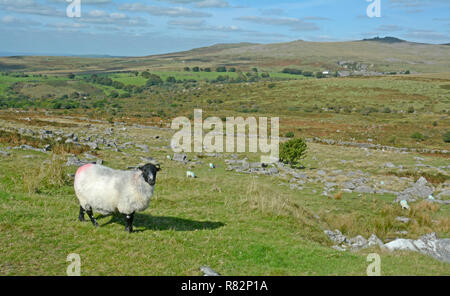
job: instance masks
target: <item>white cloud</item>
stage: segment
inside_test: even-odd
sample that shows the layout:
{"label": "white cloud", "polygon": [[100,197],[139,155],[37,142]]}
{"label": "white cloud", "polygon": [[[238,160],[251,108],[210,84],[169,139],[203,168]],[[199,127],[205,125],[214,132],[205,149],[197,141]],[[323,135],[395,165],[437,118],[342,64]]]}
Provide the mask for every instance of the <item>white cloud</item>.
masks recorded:
{"label": "white cloud", "polygon": [[285,17],[275,18],[270,17],[250,16],[246,16],[244,17],[240,17],[236,18],[236,20],[249,22],[259,24],[269,25],[276,26],[284,26],[288,27],[294,31],[314,31],[320,29],[316,24],[304,21],[300,19],[296,18]]}
{"label": "white cloud", "polygon": [[121,11],[122,10],[134,12],[144,12],[156,16],[179,17],[210,17],[212,14],[202,12],[194,11],[188,8],[182,7],[168,7],[154,6],[137,3],[129,4],[131,3],[127,3],[120,6]]}

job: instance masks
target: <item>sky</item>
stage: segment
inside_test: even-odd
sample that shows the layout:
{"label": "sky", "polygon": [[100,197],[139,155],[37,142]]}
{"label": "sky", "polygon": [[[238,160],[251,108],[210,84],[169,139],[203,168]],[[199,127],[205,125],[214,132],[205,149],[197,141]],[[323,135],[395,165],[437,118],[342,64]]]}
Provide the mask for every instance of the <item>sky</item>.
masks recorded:
{"label": "sky", "polygon": [[[222,43],[236,43],[241,42],[266,43],[287,42],[297,40],[320,42],[328,42],[357,40],[379,36],[393,36],[410,41],[440,44],[450,42],[450,0],[370,0],[380,2],[380,17],[368,17],[366,8],[373,3],[367,0],[173,0],[0,0],[0,55],[23,54],[141,56],[179,51]],[[66,10],[71,1],[80,1],[81,17],[69,17]]]}

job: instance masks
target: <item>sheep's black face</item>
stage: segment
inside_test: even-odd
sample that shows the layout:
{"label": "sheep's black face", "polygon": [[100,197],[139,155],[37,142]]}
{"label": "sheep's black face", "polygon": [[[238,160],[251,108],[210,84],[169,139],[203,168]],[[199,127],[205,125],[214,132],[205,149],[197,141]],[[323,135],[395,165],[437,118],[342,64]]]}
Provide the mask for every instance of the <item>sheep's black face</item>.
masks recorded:
{"label": "sheep's black face", "polygon": [[160,169],[160,166],[158,165],[151,164],[147,164],[138,168],[143,172],[143,177],[144,179],[149,185],[154,186],[156,183],[156,177],[157,173]]}

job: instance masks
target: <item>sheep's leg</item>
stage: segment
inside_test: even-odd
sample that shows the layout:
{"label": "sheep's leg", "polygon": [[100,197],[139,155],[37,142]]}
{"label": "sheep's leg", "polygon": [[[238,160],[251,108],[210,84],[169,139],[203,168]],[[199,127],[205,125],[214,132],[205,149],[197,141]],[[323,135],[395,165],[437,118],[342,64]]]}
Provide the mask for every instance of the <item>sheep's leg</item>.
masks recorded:
{"label": "sheep's leg", "polygon": [[82,206],[80,206],[79,217],[79,221],[84,222],[85,220],[85,211]]}
{"label": "sheep's leg", "polygon": [[134,213],[135,215],[134,211],[132,214],[127,214],[126,217],[126,224],[125,231],[126,231],[130,233],[132,233],[133,229],[133,227]]}
{"label": "sheep's leg", "polygon": [[88,215],[91,221],[95,227],[98,227],[99,226],[95,218],[94,218],[92,209],[87,210],[86,212]]}

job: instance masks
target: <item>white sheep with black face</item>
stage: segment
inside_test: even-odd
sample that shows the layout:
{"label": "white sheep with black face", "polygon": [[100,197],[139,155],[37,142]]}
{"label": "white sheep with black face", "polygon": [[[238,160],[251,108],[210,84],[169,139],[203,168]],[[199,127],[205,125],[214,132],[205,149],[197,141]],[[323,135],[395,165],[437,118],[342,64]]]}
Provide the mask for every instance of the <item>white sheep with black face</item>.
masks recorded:
{"label": "white sheep with black face", "polygon": [[125,230],[131,232],[135,212],[143,211],[148,207],[152,196],[156,182],[156,174],[160,169],[159,165],[147,164],[136,169],[129,171],[116,170],[100,165],[88,164],[79,168],[75,176],[74,186],[76,194],[80,203],[79,221],[84,221],[84,214],[87,213],[94,226],[98,226],[96,219],[92,216],[94,211],[105,215],[118,212],[126,215],[127,222]]}

